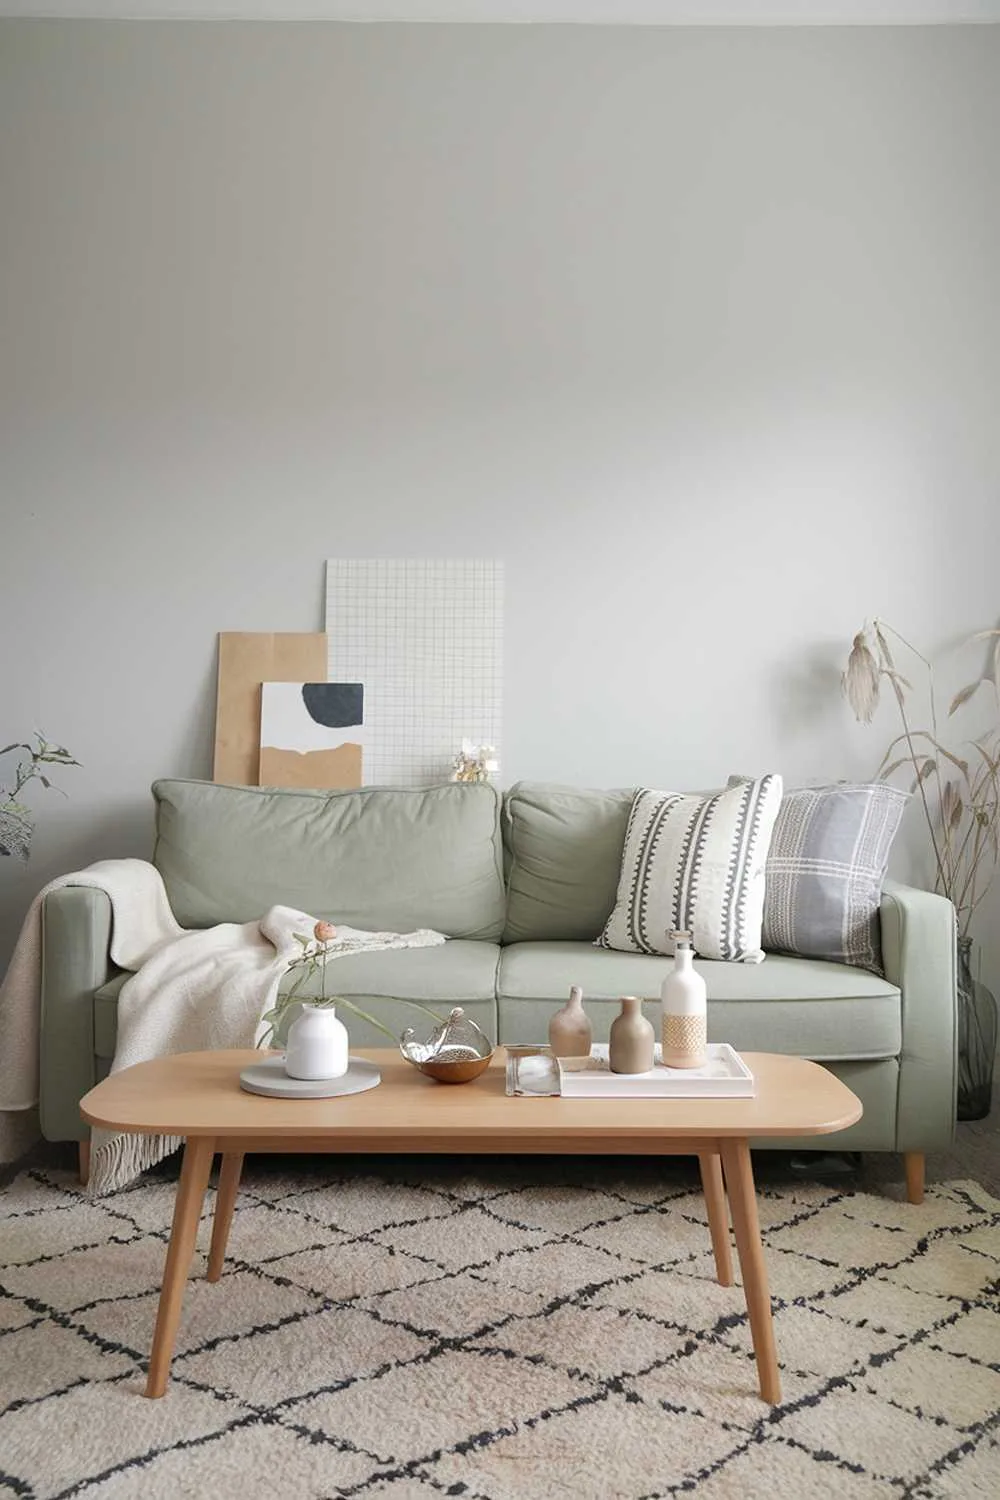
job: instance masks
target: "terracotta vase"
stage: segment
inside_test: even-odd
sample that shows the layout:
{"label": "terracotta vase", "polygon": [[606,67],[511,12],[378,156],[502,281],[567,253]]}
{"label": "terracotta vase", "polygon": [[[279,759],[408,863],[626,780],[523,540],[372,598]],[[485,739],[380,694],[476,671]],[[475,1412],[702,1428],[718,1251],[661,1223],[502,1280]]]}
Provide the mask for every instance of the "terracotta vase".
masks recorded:
{"label": "terracotta vase", "polygon": [[643,1016],[641,999],[633,996],[621,997],[621,1012],[612,1023],[609,1035],[609,1063],[611,1071],[618,1073],[644,1073],[653,1069],[655,1035],[653,1025]]}
{"label": "terracotta vase", "polygon": [[583,1008],[583,993],[580,986],[574,984],[571,988],[567,1003],[551,1017],[548,1028],[549,1043],[554,1055],[560,1057],[590,1056],[592,1040],[592,1025]]}

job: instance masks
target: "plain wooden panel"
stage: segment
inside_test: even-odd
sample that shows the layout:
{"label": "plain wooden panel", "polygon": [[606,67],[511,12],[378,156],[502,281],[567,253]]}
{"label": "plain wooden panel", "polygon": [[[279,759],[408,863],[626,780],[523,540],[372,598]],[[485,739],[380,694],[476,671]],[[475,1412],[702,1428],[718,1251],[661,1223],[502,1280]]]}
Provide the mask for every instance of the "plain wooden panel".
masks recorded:
{"label": "plain wooden panel", "polygon": [[258,785],[261,684],[267,681],[315,682],[327,679],[327,638],[325,633],[300,633],[220,632],[219,639],[217,712],[213,777],[215,781],[243,785]]}

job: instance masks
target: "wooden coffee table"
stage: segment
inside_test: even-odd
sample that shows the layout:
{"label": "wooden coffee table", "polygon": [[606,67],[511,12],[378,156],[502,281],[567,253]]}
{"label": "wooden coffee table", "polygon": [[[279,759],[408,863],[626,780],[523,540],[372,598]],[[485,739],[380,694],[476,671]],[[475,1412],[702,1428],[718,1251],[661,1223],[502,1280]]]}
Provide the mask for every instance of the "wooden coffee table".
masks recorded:
{"label": "wooden coffee table", "polygon": [[220,1278],[244,1155],[249,1152],[698,1155],[718,1282],[732,1285],[726,1194],[727,1190],[763,1400],[780,1401],[780,1383],[749,1147],[750,1138],[819,1135],[841,1130],[861,1118],[862,1104],[834,1075],[815,1063],[777,1054],[744,1054],[757,1082],[754,1099],[631,1100],[506,1097],[505,1054],[500,1047],[489,1069],[475,1081],[458,1087],[435,1083],[390,1050],[363,1051],[382,1071],[382,1085],[365,1093],[322,1100],[288,1100],[251,1095],[238,1087],[238,1072],[262,1054],[252,1051],[221,1051],[181,1054],[132,1066],[103,1080],[80,1101],[83,1118],[92,1125],[116,1131],[184,1136],[185,1146],[150,1360],[145,1395],[160,1398],[165,1390],[205,1192],[215,1152],[223,1153],[207,1272],[210,1282]]}

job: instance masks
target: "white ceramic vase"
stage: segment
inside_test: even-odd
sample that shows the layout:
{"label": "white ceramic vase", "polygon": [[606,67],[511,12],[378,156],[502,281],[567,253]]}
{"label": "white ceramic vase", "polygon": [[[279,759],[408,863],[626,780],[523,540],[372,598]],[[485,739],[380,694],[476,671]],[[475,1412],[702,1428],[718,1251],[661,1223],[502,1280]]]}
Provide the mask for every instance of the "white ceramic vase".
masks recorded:
{"label": "white ceramic vase", "polygon": [[346,1028],[336,1015],[334,1005],[322,1006],[303,1004],[299,1014],[288,1028],[285,1053],[285,1071],[292,1078],[307,1080],[325,1080],[341,1077],[347,1073],[349,1064],[349,1042]]}

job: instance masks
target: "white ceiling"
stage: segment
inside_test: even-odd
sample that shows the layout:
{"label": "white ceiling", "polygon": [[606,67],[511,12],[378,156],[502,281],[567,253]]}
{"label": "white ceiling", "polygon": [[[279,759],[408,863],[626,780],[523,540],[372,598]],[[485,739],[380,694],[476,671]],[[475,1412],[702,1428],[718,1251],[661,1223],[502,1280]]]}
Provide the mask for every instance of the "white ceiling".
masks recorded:
{"label": "white ceiling", "polygon": [[0,0],[0,16],[128,19],[241,19],[297,20],[320,19],[367,22],[425,22],[590,23],[640,25],[838,25],[1000,22],[1000,0]]}

